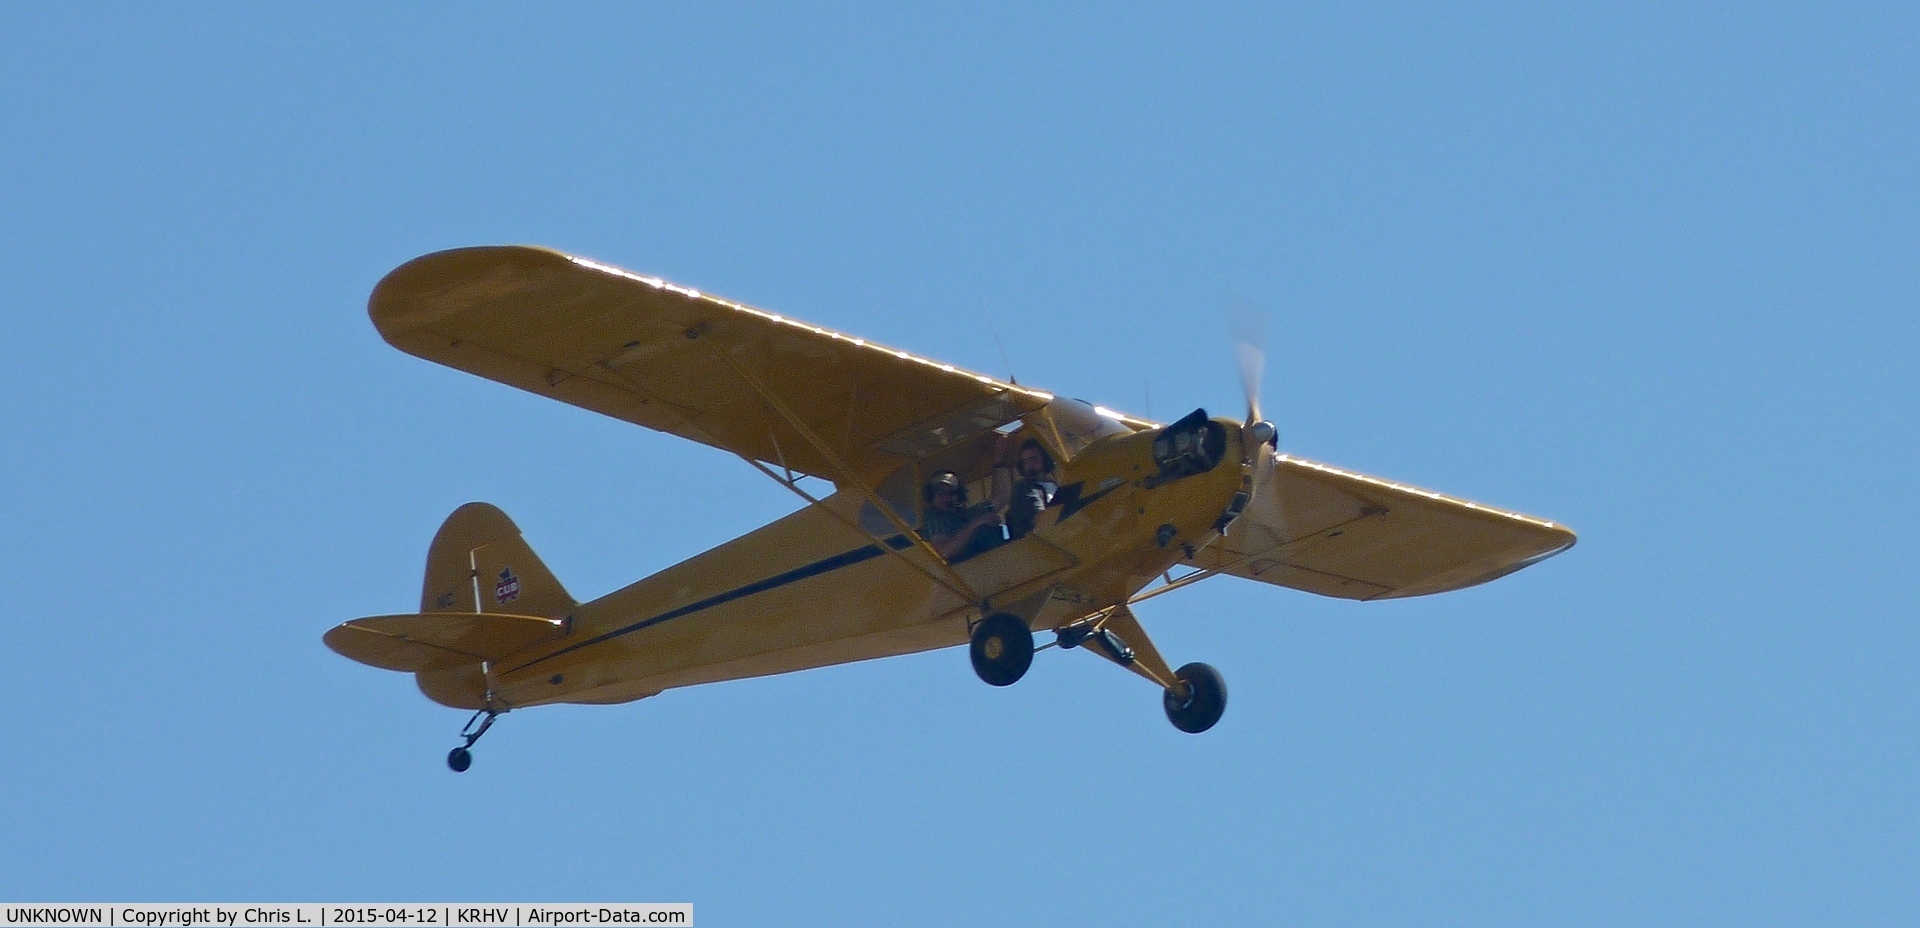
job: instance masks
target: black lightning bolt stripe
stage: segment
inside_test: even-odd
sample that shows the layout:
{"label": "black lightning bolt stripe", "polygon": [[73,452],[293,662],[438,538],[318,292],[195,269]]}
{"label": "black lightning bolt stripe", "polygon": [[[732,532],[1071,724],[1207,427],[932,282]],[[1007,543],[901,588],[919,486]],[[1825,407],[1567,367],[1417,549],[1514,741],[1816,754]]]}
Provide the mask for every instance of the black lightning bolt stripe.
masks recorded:
{"label": "black lightning bolt stripe", "polygon": [[[501,672],[511,673],[596,644],[729,602],[870,560],[885,552],[876,544],[856,549],[800,567],[610,631]],[[912,546],[912,541],[904,535],[895,535],[885,540],[887,547],[897,551]]]}
{"label": "black lightning bolt stripe", "polygon": [[1064,522],[1081,510],[1119,488],[1123,484],[1115,484],[1092,494],[1083,496],[1084,482],[1077,483],[1061,487],[1056,495],[1053,505],[1063,508],[1056,522]]}

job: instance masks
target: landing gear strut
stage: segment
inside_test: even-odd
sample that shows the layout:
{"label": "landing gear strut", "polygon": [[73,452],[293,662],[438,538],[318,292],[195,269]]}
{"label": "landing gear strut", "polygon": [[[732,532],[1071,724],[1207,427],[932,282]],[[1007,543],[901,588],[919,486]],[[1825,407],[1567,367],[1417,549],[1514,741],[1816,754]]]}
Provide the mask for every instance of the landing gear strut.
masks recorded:
{"label": "landing gear strut", "polygon": [[465,743],[449,752],[447,756],[447,766],[456,773],[464,772],[470,768],[472,761],[471,748],[490,728],[498,717],[506,711],[489,708],[477,711],[469,720],[460,733]]}
{"label": "landing gear strut", "polygon": [[1226,690],[1220,674],[1209,665],[1197,662],[1188,664],[1175,671],[1166,663],[1129,609],[1123,605],[1081,623],[1056,629],[1057,644],[1065,649],[1080,646],[1157,684],[1163,691],[1164,710],[1172,724],[1181,731],[1198,734],[1211,728],[1222,718],[1226,701]]}
{"label": "landing gear strut", "polygon": [[970,644],[970,658],[977,675],[984,681],[995,686],[1007,686],[1019,680],[1031,665],[1034,651],[1033,635],[1025,622],[1012,614],[1000,613],[987,617],[973,631]]}

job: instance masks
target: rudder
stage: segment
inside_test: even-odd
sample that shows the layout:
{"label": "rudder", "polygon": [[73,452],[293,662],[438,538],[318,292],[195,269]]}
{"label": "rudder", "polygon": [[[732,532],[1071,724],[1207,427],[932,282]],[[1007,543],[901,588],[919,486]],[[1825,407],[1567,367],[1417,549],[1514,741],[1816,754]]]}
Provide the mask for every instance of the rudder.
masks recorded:
{"label": "rudder", "polygon": [[471,502],[455,510],[437,532],[429,548],[420,612],[481,612],[555,618],[565,617],[578,605],[520,535],[520,530],[502,510],[486,502]]}

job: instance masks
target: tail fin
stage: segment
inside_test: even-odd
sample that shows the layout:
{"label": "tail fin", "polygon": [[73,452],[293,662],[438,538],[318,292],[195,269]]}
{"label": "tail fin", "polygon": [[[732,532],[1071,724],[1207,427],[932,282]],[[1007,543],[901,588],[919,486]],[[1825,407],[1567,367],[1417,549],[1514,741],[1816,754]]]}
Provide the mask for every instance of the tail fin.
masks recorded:
{"label": "tail fin", "polygon": [[454,511],[441,526],[428,551],[421,612],[501,613],[548,618],[563,618],[578,605],[523,539],[518,528],[503,511],[487,503],[473,501]]}

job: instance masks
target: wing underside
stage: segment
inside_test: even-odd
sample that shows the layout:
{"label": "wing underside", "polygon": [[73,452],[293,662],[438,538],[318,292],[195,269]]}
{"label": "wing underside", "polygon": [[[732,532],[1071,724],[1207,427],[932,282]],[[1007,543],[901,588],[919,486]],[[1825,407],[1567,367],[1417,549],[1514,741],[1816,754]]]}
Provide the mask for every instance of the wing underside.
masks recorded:
{"label": "wing underside", "polygon": [[1226,536],[1201,554],[1198,564],[1238,576],[1328,596],[1361,600],[1407,597],[1448,591],[1487,582],[1567,549],[1576,536],[1563,525],[1289,456],[1275,454],[1271,478],[1245,514],[1231,526]]}
{"label": "wing underside", "polygon": [[633,423],[678,435],[792,471],[841,482],[849,473],[874,480],[915,458],[1013,421],[1046,403],[1048,395],[674,285],[557,252],[527,247],[494,245],[425,255],[391,272],[375,289],[368,311],[384,338],[408,353]]}

